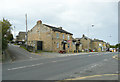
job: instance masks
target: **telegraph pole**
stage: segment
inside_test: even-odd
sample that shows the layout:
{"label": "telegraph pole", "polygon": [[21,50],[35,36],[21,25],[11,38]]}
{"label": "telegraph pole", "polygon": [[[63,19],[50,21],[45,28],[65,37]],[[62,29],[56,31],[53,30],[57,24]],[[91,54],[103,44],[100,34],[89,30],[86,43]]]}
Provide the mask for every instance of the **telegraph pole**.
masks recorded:
{"label": "telegraph pole", "polygon": [[27,14],[25,14],[26,22],[26,46],[27,50],[28,48],[27,39],[28,41],[27,36]]}

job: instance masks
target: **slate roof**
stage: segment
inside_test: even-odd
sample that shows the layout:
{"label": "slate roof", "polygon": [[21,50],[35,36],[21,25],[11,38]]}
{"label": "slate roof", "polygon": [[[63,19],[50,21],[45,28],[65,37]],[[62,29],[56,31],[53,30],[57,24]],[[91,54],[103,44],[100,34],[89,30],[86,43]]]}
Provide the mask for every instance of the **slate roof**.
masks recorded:
{"label": "slate roof", "polygon": [[87,39],[91,40],[93,40],[89,38],[84,35],[83,34],[82,38],[74,38],[79,40],[84,39],[89,40]]}
{"label": "slate roof", "polygon": [[54,31],[58,31],[59,32],[68,34],[73,35],[73,34],[62,29],[55,27],[49,25],[43,24],[44,25],[50,28]]}
{"label": "slate roof", "polygon": [[26,34],[26,32],[19,32],[19,34]]}
{"label": "slate roof", "polygon": [[95,39],[94,38],[93,42],[105,42],[103,40]]}

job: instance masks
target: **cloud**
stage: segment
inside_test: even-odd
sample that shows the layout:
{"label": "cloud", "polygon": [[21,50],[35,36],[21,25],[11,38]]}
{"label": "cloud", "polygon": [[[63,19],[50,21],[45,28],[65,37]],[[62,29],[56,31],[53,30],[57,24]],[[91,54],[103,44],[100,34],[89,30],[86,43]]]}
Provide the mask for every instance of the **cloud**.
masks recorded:
{"label": "cloud", "polygon": [[[15,34],[16,36],[19,31],[25,31],[25,15],[27,12],[28,18],[28,29],[30,29],[36,24],[37,20],[42,20],[43,22],[44,23],[49,24],[55,26],[61,26],[66,30],[73,33],[74,35],[74,37],[81,37],[83,33],[84,34],[88,35],[88,28],[90,29],[90,33],[89,37],[93,38],[94,37],[105,40],[109,42],[110,40],[111,44],[115,44],[117,41],[117,28],[118,22],[117,24],[118,12],[117,10],[118,6],[117,4],[118,0],[33,0],[1,0],[0,7],[0,12],[1,10],[0,16],[1,18],[4,17],[10,20],[10,22],[14,25],[12,26],[16,26],[16,32]],[[112,40],[108,37],[111,33],[112,37],[113,35]],[[94,28],[91,28],[92,23],[93,24],[95,25]],[[8,6],[3,6],[6,5]],[[101,33],[103,34],[100,34]]]}

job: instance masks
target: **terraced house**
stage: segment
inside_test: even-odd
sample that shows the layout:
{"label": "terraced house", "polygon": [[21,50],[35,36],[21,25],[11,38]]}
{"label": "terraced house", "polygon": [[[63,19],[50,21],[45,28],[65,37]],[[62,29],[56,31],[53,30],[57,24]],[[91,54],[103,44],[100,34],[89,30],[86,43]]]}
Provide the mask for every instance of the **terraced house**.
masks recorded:
{"label": "terraced house", "polygon": [[20,43],[25,43],[25,38],[26,32],[19,32],[17,36],[16,37],[16,41],[17,43],[22,42]]}
{"label": "terraced house", "polygon": [[92,40],[92,44],[91,48],[95,50],[96,51],[101,52],[102,51],[106,51],[108,47],[107,48],[107,43],[102,40],[97,39],[93,39],[95,40]]}
{"label": "terraced house", "polygon": [[44,24],[43,25],[41,20],[40,20],[38,21],[37,22],[37,23],[32,29],[28,31],[28,45],[31,46],[35,47],[36,50],[51,51],[57,52],[61,50],[65,50],[72,51],[72,36],[73,34],[62,29],[64,28],[60,27],[55,27],[48,25]]}
{"label": "terraced house", "polygon": [[[76,45],[76,50],[78,50],[83,51],[81,50],[86,51],[88,51],[88,49],[95,51],[100,52],[106,51],[109,47],[108,43],[105,42],[105,41],[97,39],[93,39],[93,40],[87,37],[83,34],[82,38],[75,38],[76,41],[74,42],[78,43]],[[79,46],[78,44],[79,42]],[[80,45],[81,45],[81,46],[80,47]]]}

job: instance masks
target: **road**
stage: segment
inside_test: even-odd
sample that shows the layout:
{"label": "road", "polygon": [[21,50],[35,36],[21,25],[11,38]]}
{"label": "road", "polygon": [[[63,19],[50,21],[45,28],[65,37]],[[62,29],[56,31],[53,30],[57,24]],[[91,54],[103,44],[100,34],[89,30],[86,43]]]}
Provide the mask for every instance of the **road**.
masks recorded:
{"label": "road", "polygon": [[46,58],[36,55],[30,53],[18,47],[11,45],[9,47],[10,54],[14,55],[17,59],[13,62],[4,63],[2,68],[3,68],[2,72],[3,80],[68,80],[75,79],[80,80],[85,79],[89,80],[93,79],[93,80],[97,79],[108,80],[118,80],[118,60],[112,57],[114,56],[118,54],[118,53],[107,52],[97,53],[92,53],[75,55],[59,57],[51,58]]}

